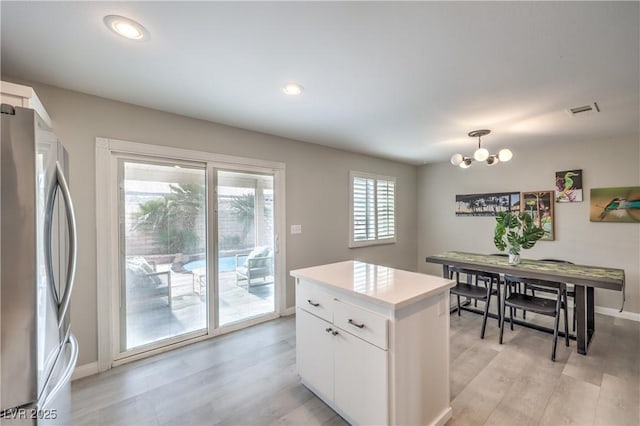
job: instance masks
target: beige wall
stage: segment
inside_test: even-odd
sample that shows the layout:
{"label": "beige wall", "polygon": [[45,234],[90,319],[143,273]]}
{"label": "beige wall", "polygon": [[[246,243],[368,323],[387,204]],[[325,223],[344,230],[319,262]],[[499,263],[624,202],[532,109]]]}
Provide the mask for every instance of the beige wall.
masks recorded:
{"label": "beige wall", "polygon": [[[288,270],[348,259],[357,259],[416,271],[416,182],[417,168],[413,166],[263,134],[135,106],[40,84],[8,79],[15,82],[33,86],[52,119],[55,131],[68,150],[70,159],[70,184],[76,205],[79,230],[79,262],[76,281],[77,286],[72,299],[72,328],[80,343],[79,365],[97,360],[96,257],[95,137],[104,137],[282,162],[286,163],[286,209],[287,231],[291,224],[302,224],[302,235],[287,235],[286,265]],[[398,204],[398,243],[389,245],[352,249],[348,249],[348,174],[351,170],[397,176]],[[294,287],[292,278],[287,277],[287,306],[294,305]],[[176,102],[189,102],[178,98]]]}
{"label": "beige wall", "polygon": [[[455,250],[488,253],[498,252],[493,243],[494,218],[484,217],[455,217],[455,195],[494,192],[550,190],[554,188],[555,171],[583,169],[584,202],[555,204],[555,241],[539,241],[533,249],[524,252],[523,257],[539,258],[546,257],[570,260],[576,263],[622,268],[626,271],[627,293],[626,311],[640,313],[640,224],[626,223],[593,223],[589,221],[589,188],[640,185],[640,144],[637,137],[623,140],[588,140],[573,144],[558,143],[551,146],[532,148],[513,148],[514,157],[511,162],[489,167],[483,164],[475,164],[467,170],[444,163],[421,166],[418,173],[418,267],[421,272],[442,273],[439,266],[425,263],[425,256],[447,250]],[[621,293],[603,290],[596,293],[596,304],[603,307],[620,308]]]}

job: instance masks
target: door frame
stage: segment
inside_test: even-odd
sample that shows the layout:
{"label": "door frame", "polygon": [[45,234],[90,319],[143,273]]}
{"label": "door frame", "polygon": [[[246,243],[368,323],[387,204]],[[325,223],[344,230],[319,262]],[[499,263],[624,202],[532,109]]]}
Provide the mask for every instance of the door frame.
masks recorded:
{"label": "door frame", "polygon": [[[286,256],[285,163],[219,154],[208,152],[97,137],[95,157],[96,165],[96,223],[98,346],[98,371],[105,371],[114,366],[173,349],[181,346],[260,323],[282,316],[286,311]],[[214,217],[215,205],[215,170],[221,169],[273,174],[275,187],[274,198],[274,209],[276,213],[274,220],[274,256],[276,276],[274,293],[275,299],[275,313],[222,328],[217,328],[213,318],[209,317],[207,332],[188,335],[178,341],[167,340],[164,346],[136,352],[126,357],[119,357],[119,342],[115,339],[118,333],[119,275],[119,262],[120,248],[118,222],[118,158],[140,156],[204,164],[208,174],[207,178],[208,220]],[[211,242],[207,251],[208,262],[215,261],[217,243],[215,224],[209,224],[207,233]],[[209,306],[215,306],[215,291],[209,291]],[[216,277],[208,277],[211,288],[217,285]]]}

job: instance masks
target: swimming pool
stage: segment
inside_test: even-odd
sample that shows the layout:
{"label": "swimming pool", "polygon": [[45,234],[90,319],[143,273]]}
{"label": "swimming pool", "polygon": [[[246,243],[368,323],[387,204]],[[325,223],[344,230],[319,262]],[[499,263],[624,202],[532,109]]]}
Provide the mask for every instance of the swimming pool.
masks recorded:
{"label": "swimming pool", "polygon": [[[223,257],[218,260],[219,264],[219,268],[220,272],[227,272],[235,270],[235,256],[231,256],[229,257]],[[184,264],[184,269],[191,271],[199,269],[204,269],[206,266],[206,259],[201,259]]]}

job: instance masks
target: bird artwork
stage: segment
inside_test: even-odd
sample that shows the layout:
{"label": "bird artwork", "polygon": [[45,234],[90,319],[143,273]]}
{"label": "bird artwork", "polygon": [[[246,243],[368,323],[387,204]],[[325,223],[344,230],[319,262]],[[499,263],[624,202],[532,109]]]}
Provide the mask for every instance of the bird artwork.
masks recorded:
{"label": "bird artwork", "polygon": [[570,171],[556,172],[556,202],[578,202],[582,201],[582,170],[572,170]]}
{"label": "bird artwork", "polygon": [[640,200],[634,200],[630,201],[623,198],[616,197],[609,202],[604,208],[602,212],[599,216],[601,220],[605,218],[611,211],[623,209],[626,210],[634,209],[640,211]]}
{"label": "bird artwork", "polygon": [[640,222],[640,187],[624,187],[622,188],[604,188],[591,190],[591,221],[604,222]]}

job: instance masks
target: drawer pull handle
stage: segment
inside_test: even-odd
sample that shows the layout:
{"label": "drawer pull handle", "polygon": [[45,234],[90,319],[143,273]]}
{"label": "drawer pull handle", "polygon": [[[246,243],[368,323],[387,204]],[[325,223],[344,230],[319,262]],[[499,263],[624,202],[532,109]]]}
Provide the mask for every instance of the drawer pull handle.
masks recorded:
{"label": "drawer pull handle", "polygon": [[320,306],[320,304],[312,301],[311,299],[308,299],[308,303],[313,306],[316,307]]}
{"label": "drawer pull handle", "polygon": [[339,332],[335,330],[330,333],[334,336],[335,336],[339,334]]}
{"label": "drawer pull handle", "polygon": [[324,330],[329,333],[333,331],[331,327],[327,328]]}
{"label": "drawer pull handle", "polygon": [[350,324],[361,329],[365,327],[365,325],[363,324],[359,324],[355,322],[351,319],[349,319],[348,322]]}

